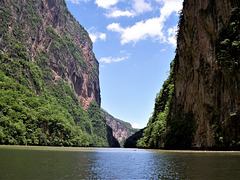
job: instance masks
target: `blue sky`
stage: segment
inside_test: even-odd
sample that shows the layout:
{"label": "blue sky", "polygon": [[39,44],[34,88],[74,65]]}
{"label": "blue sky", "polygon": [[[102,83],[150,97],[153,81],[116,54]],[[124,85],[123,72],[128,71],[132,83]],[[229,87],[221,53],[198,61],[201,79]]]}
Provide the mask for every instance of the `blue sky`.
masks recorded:
{"label": "blue sky", "polygon": [[175,36],[177,28],[178,18],[178,13],[182,7],[182,0],[67,0],[67,7],[73,15],[88,32],[93,42],[93,50],[100,65],[100,83],[102,104],[102,108],[109,112],[112,116],[131,123],[133,127],[140,128],[145,127],[153,112],[156,95],[160,90],[164,81],[167,77],[169,73],[170,62],[172,61],[175,55],[176,41]]}

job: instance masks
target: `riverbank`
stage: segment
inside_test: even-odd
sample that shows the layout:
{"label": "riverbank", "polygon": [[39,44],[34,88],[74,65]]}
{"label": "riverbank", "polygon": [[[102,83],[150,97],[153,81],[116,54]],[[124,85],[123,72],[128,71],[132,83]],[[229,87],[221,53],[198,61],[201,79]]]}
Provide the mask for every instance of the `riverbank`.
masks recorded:
{"label": "riverbank", "polygon": [[166,152],[171,153],[169,152],[176,153],[239,153],[240,155],[240,151],[228,151],[200,150],[173,150],[155,149],[148,149],[130,148],[118,148],[100,147],[73,147],[47,146],[35,146],[17,145],[0,145],[0,149],[13,149],[32,150],[37,150],[56,151],[68,151],[91,152],[95,152],[101,150],[102,152],[106,151],[107,152],[118,152],[126,151],[124,152],[147,151],[159,153],[164,153]]}

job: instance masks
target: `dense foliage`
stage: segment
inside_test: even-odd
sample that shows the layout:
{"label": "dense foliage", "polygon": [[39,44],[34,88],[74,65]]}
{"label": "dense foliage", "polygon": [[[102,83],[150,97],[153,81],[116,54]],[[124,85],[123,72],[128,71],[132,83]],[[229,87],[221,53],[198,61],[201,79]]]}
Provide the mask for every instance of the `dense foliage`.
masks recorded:
{"label": "dense foliage", "polygon": [[[106,142],[104,141],[105,137],[101,138],[94,134],[90,134],[86,133],[85,129],[75,125],[74,118],[68,110],[53,100],[53,101],[46,100],[43,96],[38,96],[27,88],[6,75],[0,70],[0,144],[7,144],[42,145],[53,145],[76,146],[88,146],[92,145],[97,146],[107,146]],[[81,109],[82,115],[85,115],[86,120],[90,118],[86,112],[79,107],[79,114]],[[97,111],[99,110],[91,108],[91,112]],[[89,128],[93,128],[89,122]],[[79,117],[83,118],[85,117],[81,116]]]}
{"label": "dense foliage", "polygon": [[[54,90],[58,95],[57,98],[46,93],[47,97],[43,96],[37,96],[34,92],[30,91],[27,87],[20,84],[13,79],[8,77],[0,70],[0,144],[13,144],[36,145],[53,145],[76,146],[108,146],[106,139],[107,137],[106,130],[106,126],[104,122],[104,117],[101,116],[98,105],[95,103],[92,104],[88,111],[83,110],[79,104],[74,105],[70,96],[64,93],[64,92],[59,86],[55,86],[61,90]],[[68,85],[66,87],[70,89]],[[49,91],[53,93],[54,91]],[[60,102],[64,102],[64,104]]]}
{"label": "dense foliage", "polygon": [[155,106],[153,114],[148,123],[143,133],[143,137],[139,140],[138,139],[137,145],[138,147],[147,148],[155,148],[164,147],[165,140],[166,140],[165,136],[167,132],[167,121],[169,114],[172,101],[172,98],[174,91],[173,77],[174,61],[171,63],[170,74],[168,78],[164,83],[160,92],[157,96],[155,100]]}
{"label": "dense foliage", "polygon": [[240,56],[239,58],[240,50],[240,8],[235,8],[232,10],[232,14],[228,24],[227,25],[221,32],[218,37],[216,45],[216,55],[217,59],[216,63],[219,65],[220,69],[224,72],[233,73],[233,74],[239,72],[240,68]]}
{"label": "dense foliage", "polygon": [[163,84],[162,88],[157,96],[155,100],[155,106],[153,114],[148,123],[147,126],[143,132],[143,137],[137,141],[137,147],[146,148],[156,148],[179,149],[186,149],[191,148],[191,144],[193,139],[193,134],[195,130],[195,122],[191,112],[184,114],[180,116],[174,117],[171,116],[171,109],[173,98],[174,92],[174,78],[173,80],[174,72],[174,65],[175,59],[171,64],[170,73],[169,77]]}
{"label": "dense foliage", "polygon": [[[53,73],[50,66],[54,66],[59,73],[64,72],[67,60],[75,62],[79,69],[87,69],[86,63],[82,57],[82,52],[80,48],[74,44],[72,39],[67,35],[65,27],[61,29],[62,35],[58,34],[50,24],[48,27],[43,27],[43,20],[37,12],[37,5],[43,1],[30,0],[26,2],[19,1],[19,5],[12,2],[0,2],[0,86],[0,144],[44,145],[65,146],[108,146],[107,133],[107,127],[105,123],[105,118],[101,115],[99,106],[96,102],[92,102],[87,110],[83,109],[75,93],[72,85],[64,79],[64,74],[58,79],[53,80]],[[42,43],[43,48],[38,50],[33,48],[34,43],[39,37],[39,28],[43,33],[43,35],[49,43]],[[82,39],[89,38],[85,30],[72,18],[72,24],[80,28],[78,29],[82,34]],[[21,14],[21,22],[15,22],[13,13]],[[57,1],[59,7],[67,7],[61,5],[65,1]],[[57,62],[53,62],[52,59],[57,59]],[[90,77],[93,72],[89,72],[89,79]],[[67,10],[60,13],[68,12]],[[78,32],[72,32],[73,34]]]}

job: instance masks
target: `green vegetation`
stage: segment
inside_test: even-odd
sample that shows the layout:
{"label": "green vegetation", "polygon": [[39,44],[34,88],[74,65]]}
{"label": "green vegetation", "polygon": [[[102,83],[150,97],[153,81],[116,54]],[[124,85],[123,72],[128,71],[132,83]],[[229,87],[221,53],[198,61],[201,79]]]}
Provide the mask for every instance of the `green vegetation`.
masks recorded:
{"label": "green vegetation", "polygon": [[233,74],[239,72],[240,68],[240,56],[239,58],[240,50],[240,8],[235,8],[232,10],[232,14],[229,22],[227,26],[220,33],[216,42],[216,56],[217,60],[216,62],[219,66],[220,69],[225,73],[231,73]]}
{"label": "green vegetation", "polygon": [[172,61],[171,66],[170,74],[168,78],[164,83],[160,92],[157,96],[155,100],[155,106],[153,114],[148,123],[146,128],[143,133],[143,137],[137,142],[137,147],[148,148],[155,148],[164,147],[165,145],[167,129],[167,122],[169,115],[173,95],[174,91],[173,76],[174,65],[174,61]]}
{"label": "green vegetation", "polygon": [[176,118],[171,118],[168,122],[168,126],[170,127],[170,131],[166,134],[166,143],[165,147],[168,149],[189,149],[193,146],[192,145],[195,129],[195,122],[193,116],[191,112],[190,112],[187,114],[182,115],[183,118],[175,117]]}
{"label": "green vegetation", "polygon": [[[174,66],[175,60],[178,56],[178,48],[176,48],[176,54],[175,58],[171,63],[170,68],[170,74],[163,84],[161,89],[155,100],[155,105],[153,114],[143,132],[142,138],[139,139],[139,135],[136,139],[137,141],[137,147],[146,148],[173,148],[175,143],[181,144],[185,147],[186,144],[189,145],[189,137],[186,141],[184,133],[181,128],[184,128],[184,130],[189,131],[188,135],[193,133],[194,127],[194,123],[188,123],[194,121],[187,118],[185,118],[189,116],[183,116],[184,118],[175,117],[171,117],[171,111],[173,96],[175,92],[174,83]],[[182,9],[179,13],[179,17],[177,37],[179,36],[180,30],[184,22],[184,15]],[[185,6],[184,2],[182,6]]]}
{"label": "green vegetation", "polygon": [[37,96],[36,94],[32,92],[24,86],[18,83],[14,80],[5,75],[1,70],[0,73],[0,143],[3,144],[11,144],[34,145],[54,145],[75,146],[73,145],[88,146],[90,141],[88,141],[89,135],[82,131],[79,127],[75,126],[73,119],[69,113],[63,108],[47,101],[45,98]]}
{"label": "green vegetation", "polygon": [[[61,29],[61,34],[58,34],[52,26],[43,27],[43,21],[38,11],[38,6],[42,1],[31,0],[17,5],[12,2],[0,2],[0,37],[1,41],[0,48],[0,144],[7,144],[65,146],[97,146],[108,147],[107,131],[107,127],[105,123],[105,118],[101,115],[99,106],[93,101],[87,110],[82,108],[73,88],[74,86],[65,80],[65,70],[70,60],[79,69],[89,71],[86,63],[83,59],[81,48],[75,45],[72,39],[67,35],[65,27]],[[73,23],[82,34],[81,39],[89,38],[86,31],[73,19]],[[35,43],[39,38],[39,34],[41,34],[42,48],[36,50]],[[60,78],[53,82],[53,68],[58,74]],[[69,14],[64,16],[63,13],[69,13],[64,7],[60,15],[67,18]],[[14,19],[14,17],[22,17],[19,22]],[[64,0],[58,3],[65,4]]]}
{"label": "green vegetation", "polygon": [[[37,96],[34,92],[30,91],[27,87],[22,85],[13,79],[7,76],[0,70],[0,144],[44,145],[65,146],[108,146],[106,139],[107,137],[106,126],[104,122],[104,117],[101,117],[99,107],[94,103],[92,104],[88,111],[83,110],[79,104],[73,91],[67,84],[63,82],[58,85],[54,85],[54,89],[45,93],[41,96]],[[56,93],[57,97],[52,94]],[[72,102],[75,100],[76,103]]]}

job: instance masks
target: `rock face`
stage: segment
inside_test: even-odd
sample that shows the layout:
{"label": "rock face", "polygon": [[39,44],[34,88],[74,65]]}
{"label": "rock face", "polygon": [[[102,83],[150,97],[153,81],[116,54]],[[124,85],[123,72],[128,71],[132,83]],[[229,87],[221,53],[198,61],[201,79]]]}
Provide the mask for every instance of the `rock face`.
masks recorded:
{"label": "rock face", "polygon": [[[170,119],[176,117],[184,118],[190,113],[195,122],[195,130],[192,143],[192,147],[201,148],[223,147],[236,146],[239,141],[240,99],[240,88],[239,53],[236,49],[237,55],[235,57],[229,58],[227,62],[233,60],[235,64],[235,68],[230,67],[231,64],[221,61],[221,57],[217,57],[220,53],[228,49],[219,49],[219,46],[223,44],[224,40],[229,40],[233,47],[235,41],[238,45],[240,38],[236,41],[232,39],[239,37],[239,31],[229,26],[236,26],[234,19],[233,15],[235,12],[235,18],[239,19],[239,11],[236,7],[240,8],[240,1],[234,0],[223,0],[219,1],[211,0],[184,0],[183,13],[180,19],[180,26],[177,44],[177,54],[175,59],[174,76],[175,93],[173,99],[173,104]],[[235,33],[233,38],[229,32]],[[233,55],[233,53],[227,52],[228,53]]]}
{"label": "rock face", "polygon": [[120,147],[120,145],[118,141],[113,135],[113,131],[111,127],[107,125],[107,138],[109,146],[110,147]]}
{"label": "rock face", "polygon": [[155,100],[155,105],[153,115],[150,119],[146,128],[143,133],[143,138],[130,139],[131,144],[137,144],[138,147],[149,148],[184,149],[222,149],[227,150],[240,149],[240,56],[240,1],[232,0],[224,0],[220,1],[212,0],[185,0],[183,4],[183,9],[180,16],[178,27],[176,56],[172,63],[169,77],[163,84],[161,89]]}
{"label": "rock face", "polygon": [[130,123],[125,122],[117,119],[115,118],[104,110],[101,110],[102,114],[106,117],[106,124],[112,128],[113,136],[117,139],[120,144],[124,142],[127,138],[134,134],[137,130],[138,129],[133,129]]}
{"label": "rock face", "polygon": [[92,43],[87,32],[75,19],[68,10],[64,0],[0,0],[0,95],[0,144],[67,146],[99,146],[97,147],[119,146],[118,142],[112,137],[112,133],[100,111],[100,106],[101,102],[99,84],[99,65],[92,50]]}
{"label": "rock face", "polygon": [[[91,101],[96,101],[99,106],[101,102],[100,96],[98,64],[92,51],[92,43],[85,29],[78,23],[67,9],[64,0],[49,0],[37,1],[15,0],[9,1],[0,1],[2,8],[7,4],[11,4],[10,12],[2,12],[12,21],[2,20],[6,21],[8,29],[7,30],[9,36],[17,36],[20,30],[27,34],[19,40],[23,43],[27,45],[27,50],[31,60],[34,61],[39,53],[48,54],[48,58],[46,61],[52,72],[52,82],[57,83],[59,79],[64,79],[74,90],[79,100],[84,108],[87,109]],[[0,38],[0,50],[4,53],[8,53],[9,49],[4,44],[4,36]],[[58,37],[63,37],[64,41]],[[21,22],[25,22],[22,24],[18,24]],[[19,27],[15,27],[17,23]],[[1,36],[5,33],[1,32]]]}

